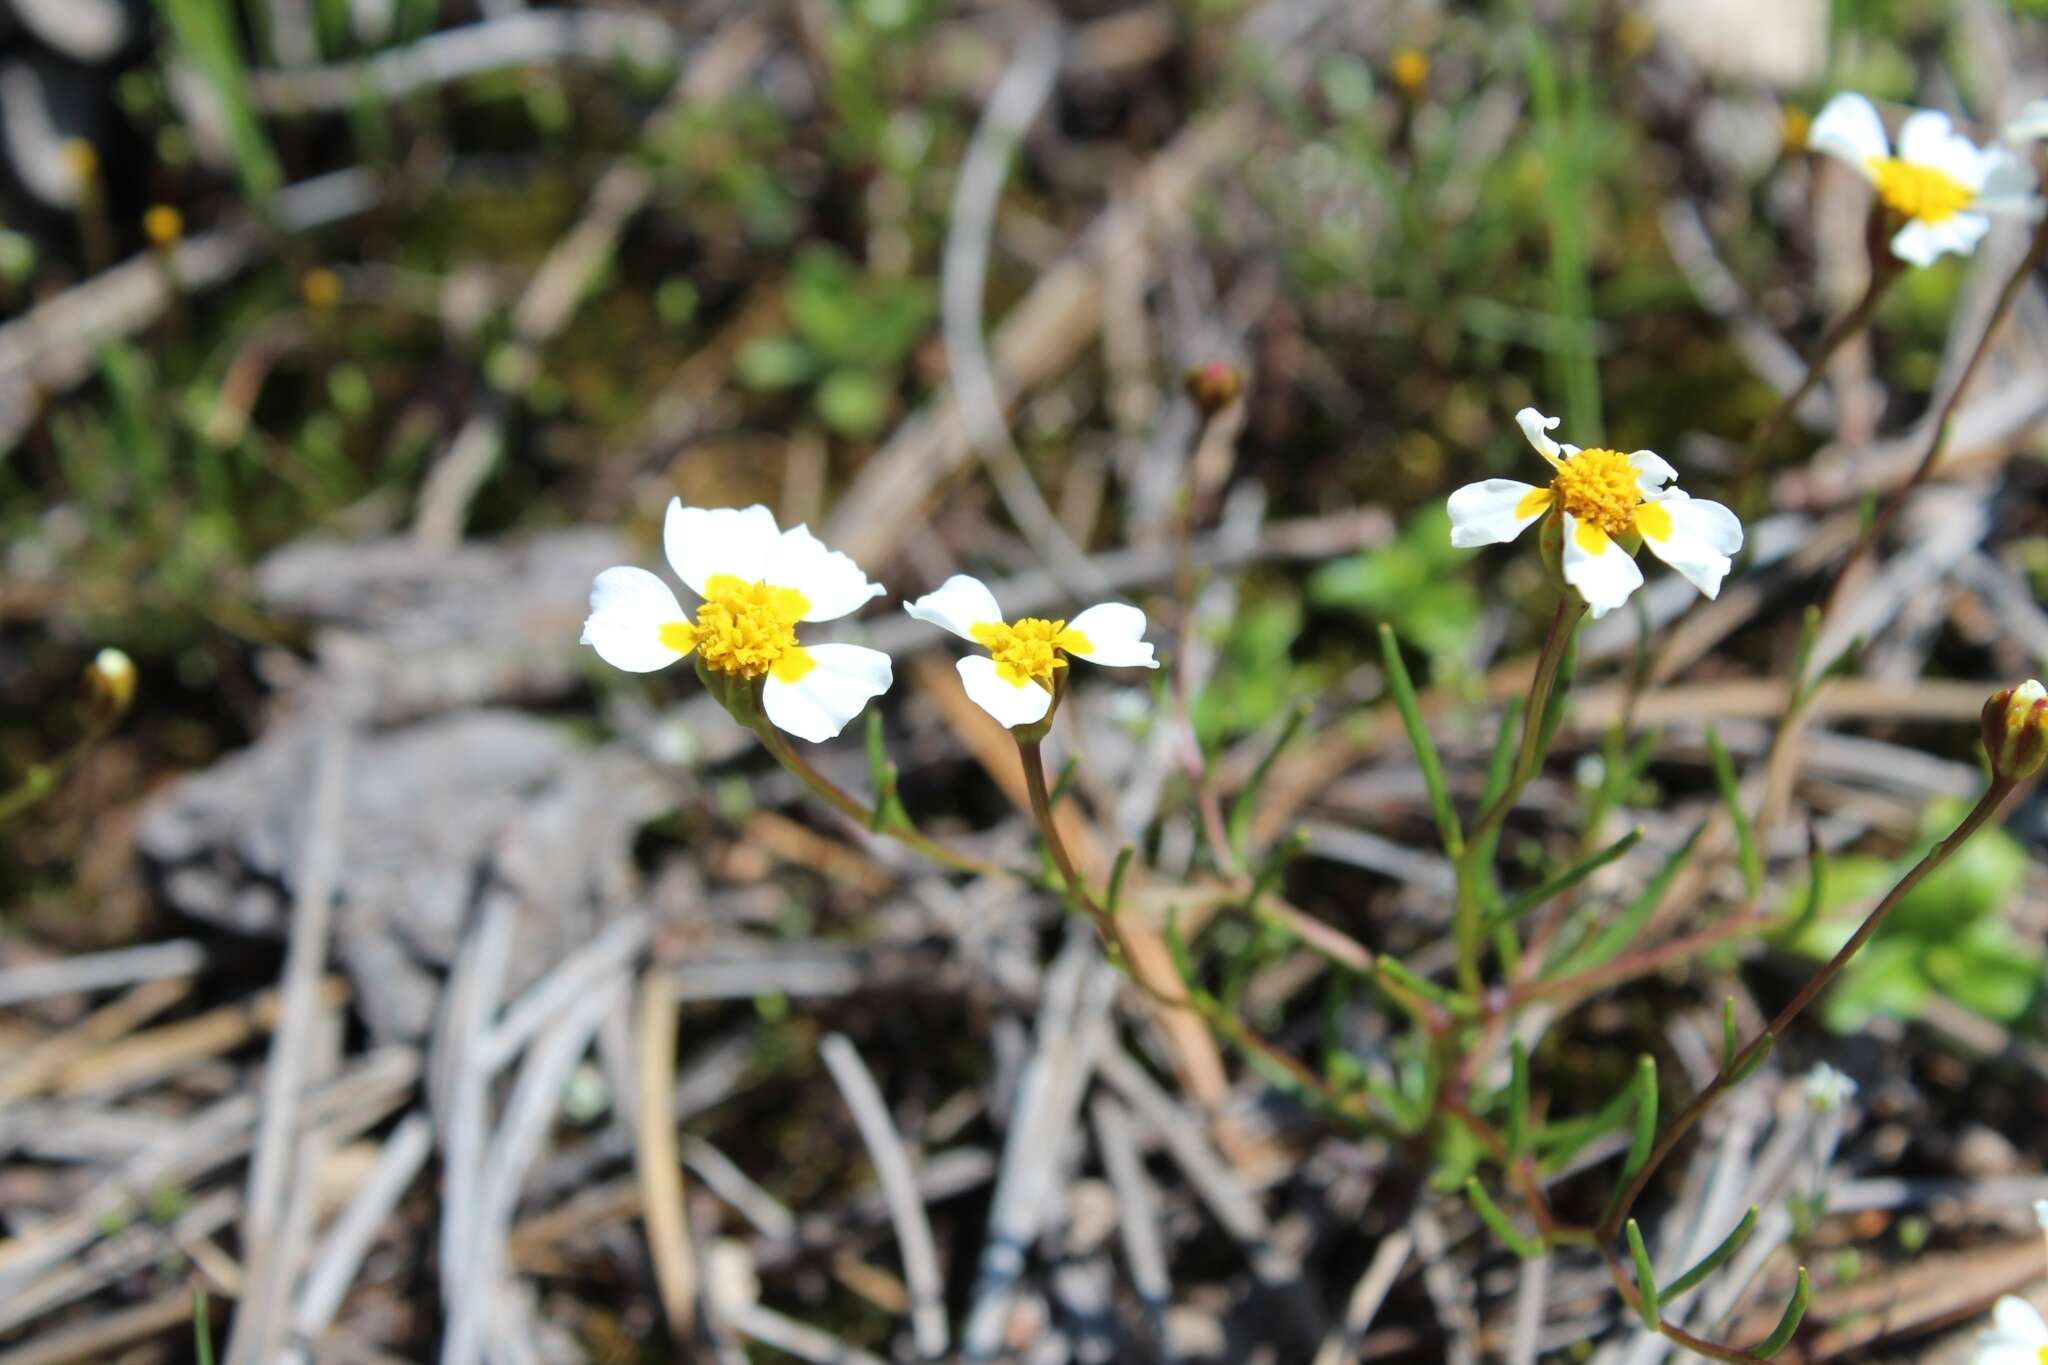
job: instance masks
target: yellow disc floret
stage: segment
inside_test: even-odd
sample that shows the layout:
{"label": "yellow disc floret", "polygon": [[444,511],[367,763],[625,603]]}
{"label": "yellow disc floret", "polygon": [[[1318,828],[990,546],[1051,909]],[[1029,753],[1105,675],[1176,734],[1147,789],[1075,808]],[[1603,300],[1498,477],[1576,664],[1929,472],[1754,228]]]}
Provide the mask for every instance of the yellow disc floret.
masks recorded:
{"label": "yellow disc floret", "polygon": [[1626,455],[1611,449],[1587,448],[1558,461],[1551,491],[1563,508],[1581,523],[1597,526],[1610,535],[1621,535],[1632,529],[1634,510],[1644,501],[1638,484],[1639,474]]}
{"label": "yellow disc floret", "polygon": [[1886,206],[1904,217],[1930,223],[1941,223],[1966,208],[1974,198],[1973,191],[1950,175],[1937,169],[1892,158],[1873,158],[1869,163],[1877,193]]}
{"label": "yellow disc floret", "polygon": [[706,668],[750,680],[772,674],[783,682],[794,682],[810,671],[815,662],[797,642],[795,628],[810,605],[803,593],[759,581],[748,582],[733,575],[715,575],[706,583],[706,596],[694,622],[674,621],[661,626],[661,642],[682,654],[696,651]]}
{"label": "yellow disc floret", "polygon": [[1056,670],[1067,667],[1066,653],[1088,653],[1094,646],[1082,633],[1067,629],[1065,621],[1025,618],[1010,624],[995,622],[972,626],[973,639],[988,649],[996,664],[999,677],[1017,687],[1035,682],[1051,691]]}

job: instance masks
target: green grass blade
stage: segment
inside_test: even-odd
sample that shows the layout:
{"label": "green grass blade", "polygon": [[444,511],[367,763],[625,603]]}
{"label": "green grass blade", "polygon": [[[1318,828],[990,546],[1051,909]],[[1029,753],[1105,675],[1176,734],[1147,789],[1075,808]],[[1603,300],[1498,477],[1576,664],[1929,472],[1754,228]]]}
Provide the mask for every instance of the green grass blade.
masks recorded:
{"label": "green grass blade", "polygon": [[1738,846],[1738,857],[1747,895],[1754,899],[1761,887],[1763,866],[1754,825],[1742,804],[1737,777],[1732,759],[1714,727],[1709,724],[1706,737],[1711,766],[1723,802],[1733,822]]}
{"label": "green grass blade", "polygon": [[1638,897],[1594,938],[1574,952],[1555,968],[1544,972],[1547,977],[1569,976],[1599,967],[1618,955],[1630,945],[1655,911],[1674,880],[1689,860],[1705,827],[1702,823],[1670,857]]}
{"label": "green grass blade", "polygon": [[1444,848],[1448,856],[1456,858],[1463,849],[1463,833],[1452,803],[1440,758],[1423,720],[1414,687],[1392,629],[1383,623],[1379,628],[1381,648],[1388,684],[1423,775]]}
{"label": "green grass blade", "polygon": [[231,155],[244,192],[260,212],[267,213],[274,196],[283,183],[283,171],[250,94],[239,34],[229,0],[156,0],[179,56],[189,63],[212,88],[226,120]]}
{"label": "green grass blade", "polygon": [[1494,914],[1489,921],[1489,928],[1499,924],[1513,923],[1627,853],[1643,837],[1644,831],[1640,825],[1617,841],[1563,872],[1516,898]]}

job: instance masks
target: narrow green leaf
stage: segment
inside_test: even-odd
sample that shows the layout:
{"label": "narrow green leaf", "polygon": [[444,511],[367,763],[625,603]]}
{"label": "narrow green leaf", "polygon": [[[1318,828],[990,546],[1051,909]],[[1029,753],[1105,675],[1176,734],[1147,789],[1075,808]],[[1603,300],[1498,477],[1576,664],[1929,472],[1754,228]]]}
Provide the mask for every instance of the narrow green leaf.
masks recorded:
{"label": "narrow green leaf", "polygon": [[214,1365],[214,1351],[207,1294],[203,1285],[193,1285],[193,1317],[195,1337],[195,1349],[198,1365]]}
{"label": "narrow green leaf", "polygon": [[1657,1128],[1658,1108],[1658,1089],[1656,1064],[1653,1057],[1645,1053],[1638,1061],[1634,1081],[1634,1112],[1631,1143],[1624,1161],[1621,1176],[1624,1184],[1636,1175],[1646,1161],[1653,1146]]}
{"label": "narrow green leaf", "polygon": [[1818,638],[1822,615],[1820,605],[1810,603],[1802,613],[1800,634],[1795,653],[1795,664],[1792,674],[1795,700],[1802,695],[1807,686],[1807,674]]}
{"label": "narrow green leaf", "polygon": [[1227,831],[1232,851],[1239,860],[1243,860],[1252,816],[1259,796],[1275,761],[1297,736],[1311,713],[1311,706],[1305,700],[1291,708],[1276,740],[1261,758],[1246,783],[1233,802],[1227,818]]}
{"label": "narrow green leaf", "polygon": [[1510,1057],[1511,1064],[1506,1137],[1508,1161],[1518,1160],[1527,1150],[1529,1141],[1529,1074],[1526,1047],[1518,1038],[1511,1042]]}
{"label": "narrow green leaf", "polygon": [[1638,826],[1612,844],[1508,903],[1490,918],[1489,925],[1513,923],[1582,881],[1598,870],[1626,854],[1644,835],[1644,827]]}
{"label": "narrow green leaf", "polygon": [[865,748],[871,786],[875,794],[871,826],[876,831],[909,826],[908,814],[902,807],[897,795],[899,775],[897,767],[887,757],[879,708],[868,708],[865,732]]}
{"label": "narrow green leaf", "polygon": [[1496,1236],[1522,1259],[1529,1260],[1540,1258],[1546,1251],[1541,1242],[1522,1233],[1484,1190],[1477,1177],[1468,1177],[1465,1183],[1464,1192],[1478,1214]]}
{"label": "narrow green leaf", "polygon": [[1625,1225],[1625,1234],[1635,1271],[1639,1301],[1638,1308],[1645,1327],[1654,1333],[1660,1329],[1660,1299],[1652,1265],[1637,1220],[1630,1218]]}
{"label": "narrow green leaf", "polygon": [[1505,706],[1489,759],[1486,779],[1479,806],[1482,810],[1490,806],[1505,790],[1511,776],[1522,715],[1526,703],[1520,698],[1514,698]]}
{"label": "narrow green leaf", "polygon": [[1056,809],[1071,789],[1078,775],[1078,757],[1070,755],[1062,766],[1061,770],[1049,793],[1049,807]]}
{"label": "narrow green leaf", "polygon": [[1759,1209],[1753,1205],[1747,1211],[1734,1230],[1720,1244],[1698,1263],[1662,1290],[1662,1298],[1667,1301],[1695,1287],[1734,1255],[1746,1242],[1754,1229],[1759,1217]]}
{"label": "narrow green leaf", "polygon": [[1731,1068],[1737,1055],[1738,1041],[1736,1028],[1735,1005],[1735,998],[1731,995],[1724,998],[1722,1014],[1722,1046],[1720,1070],[1726,1072]]}
{"label": "narrow green leaf", "polygon": [[1795,1290],[1778,1325],[1764,1341],[1747,1353],[1752,1357],[1759,1360],[1769,1360],[1788,1344],[1802,1322],[1811,1301],[1812,1289],[1807,1270],[1803,1266],[1798,1268]]}
{"label": "narrow green leaf", "polygon": [[1116,857],[1106,890],[1104,908],[1112,917],[1117,913],[1125,877],[1136,851],[1133,845],[1126,844],[1120,850]]}
{"label": "narrow green leaf", "polygon": [[1382,954],[1376,959],[1375,970],[1386,982],[1438,1005],[1454,1015],[1463,1018],[1477,1017],[1476,1003],[1461,993],[1446,988],[1419,976],[1397,960]]}
{"label": "narrow green leaf", "polygon": [[1574,621],[1565,645],[1551,692],[1547,700],[1538,736],[1536,757],[1539,761],[1548,755],[1569,707],[1572,686],[1575,680],[1578,656],[1578,622]]}
{"label": "narrow green leaf", "polygon": [[1756,1049],[1730,1078],[1730,1084],[1735,1084],[1747,1079],[1768,1056],[1775,1046],[1775,1036],[1767,1031],[1752,1046]]}
{"label": "narrow green leaf", "polygon": [[1594,938],[1574,952],[1562,963],[1544,974],[1551,977],[1567,976],[1591,970],[1605,964],[1629,946],[1655,911],[1674,880],[1689,860],[1705,827],[1703,823],[1694,829],[1683,844],[1673,853],[1636,899]]}
{"label": "narrow green leaf", "polygon": [[1553,1170],[1565,1164],[1592,1139],[1618,1127],[1629,1119],[1636,1101],[1635,1081],[1632,1077],[1608,1102],[1593,1114],[1541,1125],[1532,1131],[1531,1140],[1534,1147],[1545,1152],[1544,1166]]}
{"label": "narrow green leaf", "polygon": [[1809,825],[1808,834],[1808,881],[1806,897],[1798,911],[1782,926],[1772,931],[1771,938],[1777,942],[1790,942],[1800,937],[1819,915],[1825,899],[1827,875],[1827,859],[1820,846],[1816,832]]}
{"label": "narrow green leaf", "polygon": [[1457,858],[1463,849],[1463,833],[1453,806],[1439,755],[1423,721],[1414,687],[1392,629],[1383,623],[1379,628],[1381,647],[1387,681],[1424,778],[1444,849],[1449,856]]}
{"label": "narrow green leaf", "polygon": [[1754,898],[1761,888],[1763,867],[1754,825],[1742,804],[1738,779],[1732,759],[1713,726],[1709,725],[1706,734],[1710,762],[1722,800],[1733,822],[1738,846],[1738,861],[1742,872],[1747,896]]}

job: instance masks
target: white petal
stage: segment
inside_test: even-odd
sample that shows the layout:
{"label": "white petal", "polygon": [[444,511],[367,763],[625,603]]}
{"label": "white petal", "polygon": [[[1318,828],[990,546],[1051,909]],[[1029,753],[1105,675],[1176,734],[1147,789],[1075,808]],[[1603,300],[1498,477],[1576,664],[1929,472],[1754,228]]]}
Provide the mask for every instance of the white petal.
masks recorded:
{"label": "white petal", "polygon": [[1965,212],[1956,214],[1936,224],[1917,220],[1908,221],[1895,235],[1890,243],[1893,253],[1902,260],[1919,267],[1928,267],[1945,252],[1967,257],[1973,253],[1978,243],[1989,230],[1989,219],[1982,214]]}
{"label": "white petal", "polygon": [[[2033,1209],[2037,1223],[2044,1231],[2048,1233],[2048,1199],[2038,1199],[2033,1202]],[[2035,683],[2035,696],[2040,696],[2039,684]],[[2015,692],[2024,691],[2026,684],[2022,684],[2020,689]]]}
{"label": "white petal", "polygon": [[1533,408],[1523,408],[1516,413],[1516,421],[1533,447],[1547,459],[1554,463],[1562,457],[1562,447],[1546,433],[1561,424],[1561,418],[1546,417]]}
{"label": "white petal", "polygon": [[590,594],[590,614],[583,626],[581,642],[592,646],[606,663],[629,672],[651,672],[667,666],[683,656],[660,641],[659,633],[663,624],[688,620],[674,593],[657,575],[638,568],[621,566],[602,571],[595,580]]}
{"label": "white petal", "polygon": [[759,503],[744,509],[684,507],[678,499],[672,499],[667,512],[664,530],[664,548],[674,572],[694,592],[703,597],[710,577],[728,573],[751,583],[762,580],[780,539],[773,513]]}
{"label": "white petal", "polygon": [[849,555],[828,549],[803,524],[782,533],[765,566],[762,577],[776,586],[791,588],[803,594],[810,606],[801,619],[807,622],[831,621],[849,614],[885,591],[881,585],[870,582]]}
{"label": "white petal", "polygon": [[1599,554],[1592,553],[1579,541],[1577,519],[1568,512],[1564,515],[1563,571],[1566,582],[1578,591],[1587,604],[1591,618],[1597,619],[1624,603],[1643,582],[1642,574],[1632,558],[1613,537],[1604,537],[1605,545]]}
{"label": "white petal", "polygon": [[970,655],[957,660],[956,667],[968,697],[1006,728],[1031,724],[1043,719],[1051,705],[1051,694],[1044,688],[1028,680],[1020,686],[999,678],[994,660],[985,655]]}
{"label": "white petal", "polygon": [[1508,479],[1491,479],[1458,488],[1449,498],[1446,505],[1451,524],[1450,539],[1453,547],[1466,548],[1512,541],[1529,525],[1549,510],[1550,503],[1547,499],[1533,511],[1519,512],[1530,495],[1543,491],[1531,485]]}
{"label": "white petal", "polygon": [[905,605],[906,612],[917,619],[937,625],[964,639],[974,640],[973,626],[1002,623],[1004,619],[991,590],[980,580],[966,574],[955,574],[947,579],[939,588]]}
{"label": "white petal", "polygon": [[2021,1343],[2037,1346],[2048,1343],[2048,1324],[2030,1302],[2014,1295],[2005,1295],[1994,1304],[1993,1319],[1997,1329],[2000,1333]]}
{"label": "white petal", "polygon": [[1974,192],[1981,188],[1988,168],[1982,153],[1969,139],[1954,132],[1949,116],[1938,111],[1920,110],[1909,116],[1902,125],[1899,140],[1899,158],[1906,162],[1940,171]]}
{"label": "white petal", "polygon": [[1101,666],[1158,668],[1153,646],[1142,639],[1148,625],[1143,612],[1134,606],[1120,603],[1106,603],[1088,608],[1066,624],[1068,629],[1086,637],[1090,646],[1086,651],[1069,651],[1079,657]]}
{"label": "white petal", "polygon": [[1645,496],[1652,496],[1665,484],[1672,482],[1677,478],[1677,472],[1668,462],[1654,452],[1645,449],[1633,452],[1627,457],[1631,465],[1638,473],[1638,486]]}
{"label": "white petal", "polygon": [[1722,581],[1731,566],[1731,559],[1744,542],[1741,524],[1733,512],[1717,502],[1693,499],[1676,488],[1666,490],[1653,502],[1671,518],[1670,535],[1662,541],[1645,533],[1644,544],[1651,552],[1690,581],[1704,596],[1715,598]]}
{"label": "white petal", "polygon": [[851,644],[824,644],[806,647],[814,665],[798,682],[783,682],[771,673],[764,683],[762,701],[767,718],[781,730],[811,742],[822,742],[838,735],[872,698],[885,692],[892,683],[892,666],[887,653]]}
{"label": "white petal", "polygon": [[2023,107],[2015,120],[2008,124],[2005,137],[2014,142],[2048,139],[2048,99],[2034,99]]}
{"label": "white petal", "polygon": [[2039,185],[2030,162],[2016,155],[2009,148],[1997,147],[1986,150],[1987,167],[1985,180],[1972,207],[1983,212],[2038,218],[2042,210],[2042,202],[2038,194]]}
{"label": "white petal", "polygon": [[1880,116],[1872,103],[1860,94],[1845,92],[1832,98],[1812,123],[1808,136],[1808,148],[1839,158],[1867,180],[1871,175],[1869,162],[1889,156],[1889,145]]}
{"label": "white petal", "polygon": [[2040,1357],[2036,1347],[1995,1336],[1990,1333],[1982,1333],[1978,1346],[1971,1359],[1971,1365],[2039,1365]]}

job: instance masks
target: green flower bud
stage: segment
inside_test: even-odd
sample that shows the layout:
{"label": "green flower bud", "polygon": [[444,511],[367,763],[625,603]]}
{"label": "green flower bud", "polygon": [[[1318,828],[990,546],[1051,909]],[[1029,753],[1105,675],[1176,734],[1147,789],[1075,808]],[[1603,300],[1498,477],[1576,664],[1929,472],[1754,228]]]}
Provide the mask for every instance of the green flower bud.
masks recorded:
{"label": "green flower bud", "polygon": [[2048,755],[2048,691],[2039,680],[2030,680],[1992,695],[1982,711],[1982,737],[1994,774],[2004,781],[2019,781],[2031,776],[2040,769]]}

